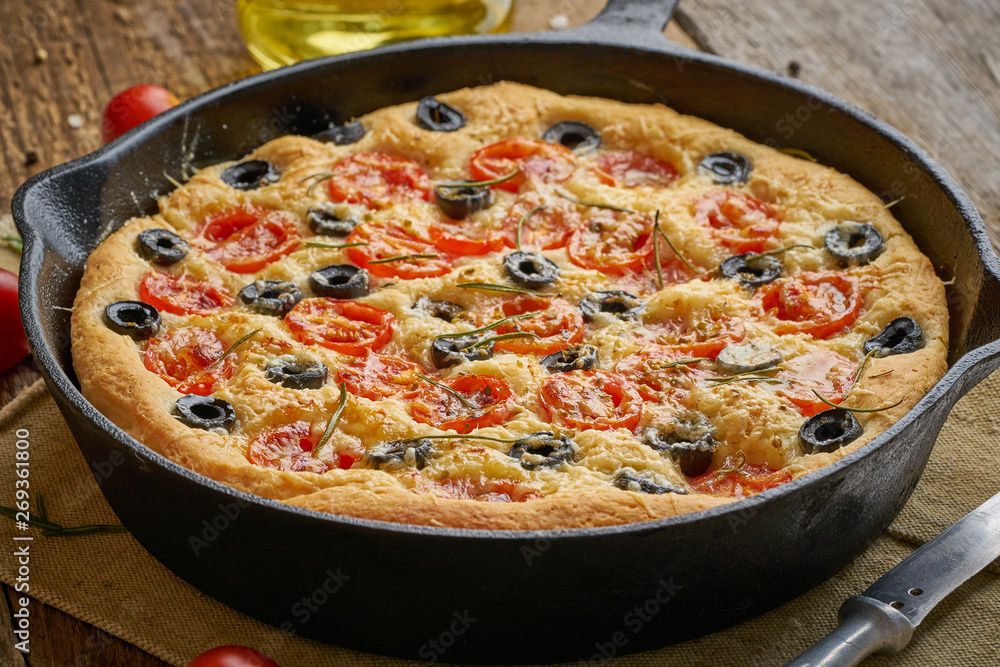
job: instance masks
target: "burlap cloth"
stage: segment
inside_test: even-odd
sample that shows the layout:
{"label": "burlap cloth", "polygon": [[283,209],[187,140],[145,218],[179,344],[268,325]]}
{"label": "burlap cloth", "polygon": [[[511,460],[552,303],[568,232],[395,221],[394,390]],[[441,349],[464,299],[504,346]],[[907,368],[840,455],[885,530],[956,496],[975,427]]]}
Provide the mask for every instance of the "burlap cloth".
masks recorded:
{"label": "burlap cloth", "polygon": [[[249,645],[266,652],[284,667],[323,665],[404,665],[404,661],[359,653],[289,635],[247,617],[200,593],[160,565],[127,533],[43,538],[40,530],[32,529],[31,596],[118,636],[175,665],[182,665],[204,649],[223,644]],[[1000,373],[982,383],[958,404],[942,432],[920,485],[896,522],[862,557],[816,589],[770,613],[726,631],[683,644],[610,661],[614,666],[677,665],[778,665],[793,657],[833,629],[841,601],[860,592],[914,549],[1000,490]],[[66,526],[116,522],[44,385],[39,380],[0,412],[0,498],[12,498],[14,487],[14,433],[19,427],[30,430],[32,491],[41,491],[50,518]],[[897,656],[870,658],[870,665],[1000,665],[1000,567],[996,562],[943,601],[920,626],[909,646]],[[0,550],[0,579],[11,585],[16,569],[11,549]],[[12,545],[13,521],[0,517],[0,540]]]}

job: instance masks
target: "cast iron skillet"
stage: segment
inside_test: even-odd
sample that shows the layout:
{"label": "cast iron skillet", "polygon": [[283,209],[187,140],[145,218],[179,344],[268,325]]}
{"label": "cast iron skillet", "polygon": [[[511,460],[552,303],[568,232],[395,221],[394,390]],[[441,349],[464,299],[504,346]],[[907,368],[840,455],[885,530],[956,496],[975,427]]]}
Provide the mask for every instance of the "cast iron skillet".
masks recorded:
{"label": "cast iron skillet", "polygon": [[[559,33],[439,39],[299,64],[234,83],[195,98],[90,155],[35,176],[16,193],[12,209],[25,242],[20,302],[29,340],[49,387],[120,520],[149,552],[192,585],[231,606],[283,629],[351,648],[414,658],[453,661],[543,661],[607,656],[646,649],[708,633],[767,611],[827,579],[864,550],[897,514],[915,486],[947,413],[962,394],[1000,365],[1000,271],[979,216],[958,186],[912,142],[874,117],[820,90],[778,75],[679,47],[659,35],[677,1],[613,0],[598,18],[580,29]],[[893,210],[946,277],[953,276],[951,370],[902,420],[866,447],[829,467],[758,497],[697,514],[626,526],[542,532],[491,532],[398,525],[315,513],[240,493],[188,471],[143,447],[94,410],[78,392],[69,354],[67,307],[71,306],[86,257],[107,231],[134,215],[149,214],[185,166],[236,158],[277,135],[315,131],[379,108],[458,88],[512,79],[552,90],[645,103],[664,102],[772,145],[800,147],[878,192],[907,195]]]}

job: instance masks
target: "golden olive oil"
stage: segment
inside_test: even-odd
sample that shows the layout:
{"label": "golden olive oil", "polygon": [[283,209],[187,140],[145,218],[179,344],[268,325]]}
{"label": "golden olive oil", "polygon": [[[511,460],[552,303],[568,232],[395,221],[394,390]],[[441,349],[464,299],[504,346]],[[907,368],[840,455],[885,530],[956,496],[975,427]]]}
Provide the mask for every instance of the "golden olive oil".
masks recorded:
{"label": "golden olive oil", "polygon": [[237,0],[237,18],[243,39],[253,57],[267,70],[306,59],[349,52],[411,39],[460,34],[503,32],[510,28],[513,0],[386,0],[381,2],[368,0]]}

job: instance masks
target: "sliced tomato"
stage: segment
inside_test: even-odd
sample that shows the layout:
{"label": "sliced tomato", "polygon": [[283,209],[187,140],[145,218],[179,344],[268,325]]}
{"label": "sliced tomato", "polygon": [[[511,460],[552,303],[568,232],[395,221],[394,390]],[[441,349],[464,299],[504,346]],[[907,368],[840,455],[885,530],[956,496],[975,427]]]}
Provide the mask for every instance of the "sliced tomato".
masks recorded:
{"label": "sliced tomato", "polygon": [[234,368],[231,355],[217,365],[213,365],[222,357],[228,347],[215,333],[207,329],[196,327],[183,327],[168,330],[161,336],[150,340],[144,355],[144,365],[147,370],[157,374],[181,393],[206,396],[212,393],[217,382],[232,376]]}
{"label": "sliced tomato", "polygon": [[265,431],[257,435],[250,443],[247,458],[253,465],[285,471],[323,473],[327,472],[331,467],[329,463],[312,455],[316,443],[313,438],[312,425],[305,421],[298,421],[290,424]]}
{"label": "sliced tomato", "polygon": [[395,321],[392,313],[354,301],[329,298],[312,298],[299,301],[283,320],[299,340],[307,344],[317,344],[335,351],[354,356],[361,356],[383,347],[391,340]]}
{"label": "sliced tomato", "polygon": [[441,481],[435,481],[432,491],[435,495],[452,499],[468,499],[487,502],[522,502],[539,499],[543,496],[538,490],[514,481],[490,478],[480,476],[473,478],[468,477],[452,478]]}
{"label": "sliced tomato", "polygon": [[612,275],[621,275],[641,269],[652,254],[652,238],[653,222],[646,215],[601,209],[595,212],[571,236],[567,248],[570,260],[578,266]]}
{"label": "sliced tomato", "polygon": [[235,300],[225,287],[215,281],[199,280],[183,275],[179,276],[162,272],[152,271],[141,280],[139,287],[139,299],[162,311],[179,315],[208,313],[231,306]]}
{"label": "sliced tomato", "polygon": [[572,174],[575,168],[576,162],[573,152],[564,146],[539,140],[520,137],[515,137],[486,146],[473,153],[470,162],[470,172],[475,180],[492,180],[511,173],[515,168],[519,170],[516,176],[492,187],[515,192],[528,180],[544,183],[560,183],[567,180]]}
{"label": "sliced tomato", "polygon": [[708,194],[696,203],[694,209],[695,220],[709,229],[712,235],[724,245],[734,249],[737,253],[760,252],[776,237],[780,222],[777,214],[766,202],[747,194],[735,191],[716,191]]}
{"label": "sliced tomato", "polygon": [[506,240],[498,231],[489,229],[469,219],[461,221],[441,221],[431,224],[428,230],[428,235],[435,246],[444,253],[460,256],[482,255],[501,250],[504,246]]}
{"label": "sliced tomato", "polygon": [[715,471],[706,473],[692,480],[691,485],[699,493],[721,497],[749,497],[779,486],[791,481],[792,477],[789,473],[781,469],[776,470],[766,466],[744,465],[737,471],[722,473]]}
{"label": "sliced tomato", "polygon": [[681,318],[645,324],[645,330],[653,335],[651,337],[641,334],[636,339],[641,343],[652,342],[667,346],[678,352],[694,357],[704,357],[715,358],[728,344],[741,342],[745,336],[745,328],[742,320],[738,318],[715,319],[706,317],[697,319],[693,324]]}
{"label": "sliced tomato", "polygon": [[779,279],[758,289],[757,295],[765,312],[774,319],[773,329],[779,334],[804,333],[819,339],[826,339],[841,332],[855,322],[861,311],[862,299],[856,277],[837,272],[805,272],[792,277]]}
{"label": "sliced tomato", "polygon": [[410,360],[397,355],[369,353],[363,359],[359,359],[339,369],[336,378],[337,383],[345,383],[350,393],[373,400],[379,400],[391,397],[410,399],[418,393],[421,380],[417,375],[425,372],[423,368]]}
{"label": "sliced tomato", "polygon": [[[660,260],[660,273],[656,274],[656,258],[651,250],[645,266],[651,272],[652,278],[658,282],[661,274],[664,286],[689,281],[699,276],[687,266],[683,260],[678,256],[661,235],[653,244],[658,252]],[[686,258],[691,263],[691,258]],[[694,266],[698,265],[692,262]]]}
{"label": "sliced tomato", "polygon": [[634,429],[638,425],[642,410],[642,398],[633,384],[619,375],[601,371],[574,371],[550,375],[544,382],[539,394],[542,406],[551,418],[571,428],[580,429],[608,430],[620,428]]}
{"label": "sliced tomato", "polygon": [[678,406],[684,403],[697,380],[717,376],[715,372],[702,368],[700,364],[677,364],[673,362],[692,358],[691,354],[685,350],[661,346],[650,346],[619,361],[615,369],[618,374],[629,379],[636,387],[643,399],[658,403]]}
{"label": "sliced tomato", "polygon": [[[512,416],[516,405],[514,396],[509,385],[501,379],[490,376],[476,375],[462,375],[441,381],[451,392],[436,385],[429,385],[411,401],[411,412],[415,420],[441,429],[467,433],[480,428],[502,424]],[[472,407],[458,398],[455,393],[461,395]]]}
{"label": "sliced tomato", "polygon": [[811,416],[830,408],[827,404],[817,398],[813,391],[819,392],[822,396],[831,402],[839,404],[849,388],[858,369],[858,364],[832,351],[819,351],[801,355],[784,362],[784,368],[775,377],[789,381],[781,384],[769,385],[777,394],[786,398],[794,404],[804,416]]}
{"label": "sliced tomato", "polygon": [[[346,252],[350,260],[359,267],[367,269],[373,276],[408,279],[435,277],[448,273],[451,269],[451,261],[447,256],[442,254],[434,244],[399,225],[393,224],[366,223],[356,227],[346,239],[346,243],[366,243],[367,245],[348,248]],[[393,261],[372,263],[373,260],[393,259],[402,257]],[[431,255],[431,257],[412,257],[416,255]]]}
{"label": "sliced tomato", "polygon": [[599,179],[607,185],[631,188],[640,186],[667,187],[678,178],[678,173],[674,166],[663,160],[642,152],[630,150],[621,150],[601,154],[595,162],[594,170]]}
{"label": "sliced tomato", "polygon": [[201,237],[210,243],[206,248],[208,256],[234,273],[251,273],[259,271],[269,264],[291,253],[298,245],[300,238],[298,227],[294,219],[286,212],[269,210],[258,207],[247,206],[228,210],[212,216],[205,220],[200,230]]}
{"label": "sliced tomato", "polygon": [[506,323],[495,330],[497,335],[515,332],[524,332],[536,334],[539,338],[513,338],[496,342],[493,348],[498,352],[507,352],[521,354],[548,355],[583,341],[584,328],[582,316],[577,308],[564,299],[543,297],[519,297],[502,303],[498,312],[493,311],[480,322],[484,325],[505,317],[530,313],[534,315]]}
{"label": "sliced tomato", "polygon": [[381,153],[361,153],[352,155],[338,162],[332,169],[328,187],[331,200],[381,209],[397,204],[432,200],[432,190],[430,180],[417,163],[398,157]]}
{"label": "sliced tomato", "polygon": [[508,213],[503,223],[504,231],[504,243],[511,248],[517,247],[517,230],[519,222],[528,214],[532,213],[521,225],[521,246],[524,251],[535,251],[556,249],[564,247],[573,231],[581,225],[581,216],[576,206],[563,199],[547,200],[534,191],[519,197]]}

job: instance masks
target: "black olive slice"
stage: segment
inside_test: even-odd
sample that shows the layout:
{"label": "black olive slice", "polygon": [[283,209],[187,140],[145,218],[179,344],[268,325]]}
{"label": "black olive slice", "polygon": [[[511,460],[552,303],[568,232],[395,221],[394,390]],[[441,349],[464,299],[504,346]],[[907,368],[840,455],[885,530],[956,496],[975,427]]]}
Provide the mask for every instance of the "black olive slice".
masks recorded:
{"label": "black olive slice", "polygon": [[543,140],[547,142],[560,144],[578,153],[594,150],[601,144],[601,138],[599,132],[587,124],[576,121],[564,121],[555,124],[544,133]]}
{"label": "black olive slice", "polygon": [[418,125],[430,131],[453,132],[465,126],[466,118],[464,114],[454,107],[431,96],[421,98],[417,108],[416,117]]}
{"label": "black olive slice", "polygon": [[729,374],[748,373],[772,368],[784,361],[781,353],[774,349],[750,342],[742,344],[730,344],[719,353],[716,362],[719,368]]}
{"label": "black olive slice", "polygon": [[752,168],[749,158],[739,153],[731,151],[725,151],[705,156],[697,167],[698,173],[709,176],[717,185],[745,184],[749,179]]}
{"label": "black olive slice", "polygon": [[613,483],[617,488],[628,491],[652,494],[676,493],[681,495],[688,494],[686,490],[669,485],[665,483],[652,473],[646,472],[637,472],[627,469],[620,472],[615,478]]}
{"label": "black olive slice", "polygon": [[413,308],[425,314],[450,323],[454,321],[461,313],[465,312],[465,308],[458,304],[444,300],[433,300],[423,295],[414,303]]}
{"label": "black olive slice", "polygon": [[857,439],[862,433],[862,427],[854,415],[848,410],[837,408],[818,413],[805,421],[799,431],[800,443],[804,452],[808,454],[819,452],[832,452]]}
{"label": "black olive slice", "polygon": [[350,234],[358,223],[356,219],[346,216],[342,216],[331,210],[318,208],[312,208],[307,211],[306,221],[310,229],[315,235],[344,237]]}
{"label": "black olive slice", "polygon": [[337,126],[333,126],[314,135],[313,139],[325,143],[331,143],[338,146],[349,145],[361,140],[366,135],[366,130],[360,121],[355,121]]}
{"label": "black olive slice", "polygon": [[518,252],[509,253],[504,258],[503,263],[507,273],[514,282],[525,287],[534,289],[544,287],[554,282],[560,276],[560,270],[556,264],[539,253]]}
{"label": "black olive slice", "polygon": [[429,439],[423,439],[416,442],[408,441],[394,441],[377,445],[364,454],[362,462],[365,467],[391,472],[411,468],[422,469],[430,461],[433,445]]}
{"label": "black olive slice", "polygon": [[221,428],[231,433],[236,419],[235,411],[230,403],[222,399],[191,394],[183,396],[174,403],[173,415],[182,423],[192,428],[207,430]]}
{"label": "black olive slice", "polygon": [[598,353],[597,348],[591,345],[579,344],[543,357],[539,363],[550,372],[564,372],[593,370],[598,365]]}
{"label": "black olive slice", "polygon": [[444,214],[453,220],[461,220],[476,212],[489,208],[494,202],[493,190],[487,186],[465,186],[439,185],[434,187],[437,204]]}
{"label": "black olive slice", "polygon": [[827,232],[824,239],[826,250],[843,264],[850,265],[864,265],[872,261],[882,250],[884,246],[882,235],[871,224],[848,221],[840,224]]}
{"label": "black olive slice", "polygon": [[720,269],[723,276],[736,280],[742,284],[751,287],[757,287],[773,281],[781,275],[783,268],[781,263],[775,256],[753,253],[746,253],[728,258],[721,264]]}
{"label": "black olive slice", "polygon": [[488,359],[493,355],[493,342],[471,347],[481,339],[475,336],[465,336],[457,338],[438,338],[433,341],[431,348],[431,358],[436,368],[441,369],[454,366],[467,361],[478,361]]}
{"label": "black olive slice", "polygon": [[264,370],[265,375],[270,382],[292,389],[319,389],[323,387],[329,375],[329,369],[322,362],[309,363],[293,359],[278,358],[269,363]]}
{"label": "black olive slice", "polygon": [[245,286],[240,292],[238,296],[241,302],[247,305],[255,312],[266,315],[283,318],[303,296],[294,283],[283,281],[273,281],[259,280]]}
{"label": "black olive slice", "polygon": [[138,234],[136,247],[140,256],[156,265],[167,266],[173,264],[183,259],[190,249],[189,243],[176,234],[167,229],[146,229]]}
{"label": "black olive slice", "polygon": [[518,439],[508,452],[509,456],[519,460],[523,469],[530,470],[546,467],[556,467],[572,461],[575,453],[573,443],[565,436],[543,431],[529,434]]}
{"label": "black olive slice", "polygon": [[223,171],[220,176],[221,180],[234,189],[246,191],[269,185],[278,181],[281,176],[274,166],[265,160],[256,159],[238,163]]}
{"label": "black olive slice", "polygon": [[695,477],[704,473],[711,464],[718,445],[711,430],[707,425],[682,421],[670,426],[659,425],[647,428],[643,433],[642,442],[653,449],[670,456],[679,466],[683,474],[689,477]]}
{"label": "black olive slice", "polygon": [[623,320],[634,320],[638,318],[642,304],[641,300],[633,294],[620,290],[593,292],[584,297],[578,305],[586,322],[591,322],[598,313],[607,313],[612,314]]}
{"label": "black olive slice", "polygon": [[910,317],[902,316],[891,321],[879,334],[865,342],[864,347],[866,354],[877,349],[876,356],[881,357],[898,354],[904,354],[913,352],[923,347],[924,339],[921,327]]}
{"label": "black olive slice", "polygon": [[115,333],[127,335],[136,340],[148,339],[157,333],[161,323],[161,317],[159,311],[151,305],[140,301],[118,301],[110,304],[106,307],[104,317],[106,325]]}
{"label": "black olive slice", "polygon": [[366,296],[370,291],[368,271],[352,265],[329,265],[312,272],[309,278],[310,289],[318,296],[331,297],[339,299],[351,299]]}

